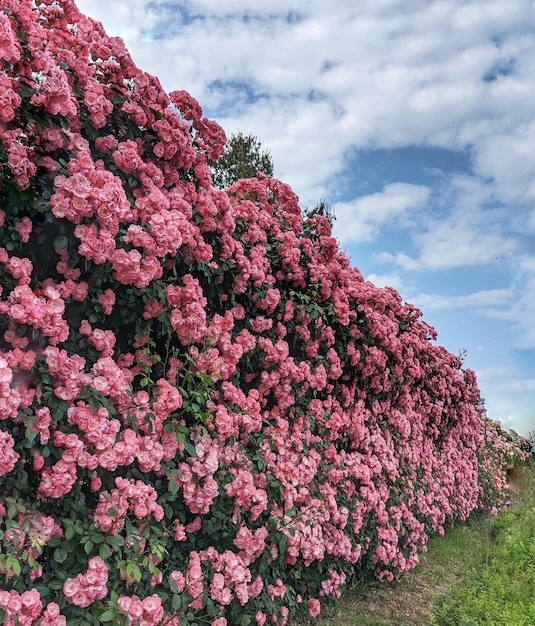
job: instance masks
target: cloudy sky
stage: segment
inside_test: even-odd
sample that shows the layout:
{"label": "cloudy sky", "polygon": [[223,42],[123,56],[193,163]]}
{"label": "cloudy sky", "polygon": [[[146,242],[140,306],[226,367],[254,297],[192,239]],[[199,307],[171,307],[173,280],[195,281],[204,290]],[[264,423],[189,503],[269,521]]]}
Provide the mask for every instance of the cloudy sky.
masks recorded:
{"label": "cloudy sky", "polygon": [[139,67],[158,76],[166,90],[185,89],[200,101],[206,115],[218,121],[229,134],[238,131],[257,134],[272,154],[276,176],[293,186],[304,208],[326,198],[336,213],[335,234],[352,261],[374,284],[395,286],[405,300],[422,308],[424,319],[438,329],[440,343],[453,353],[465,353],[465,366],[475,369],[489,415],[525,434],[535,430],[535,164],[535,3],[528,0],[295,0],[77,0],[82,11],[102,22],[108,34],[122,37]]}

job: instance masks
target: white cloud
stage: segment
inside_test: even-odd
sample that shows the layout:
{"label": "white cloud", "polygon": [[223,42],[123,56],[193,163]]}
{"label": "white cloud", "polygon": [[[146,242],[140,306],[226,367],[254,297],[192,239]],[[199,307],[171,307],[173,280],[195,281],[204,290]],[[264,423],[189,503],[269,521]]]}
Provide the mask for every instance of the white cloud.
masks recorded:
{"label": "white cloud", "polygon": [[[512,200],[519,199],[533,202],[535,198],[535,181],[533,174],[532,154],[535,141],[535,122],[533,121],[524,125],[520,125],[508,133],[504,132],[496,133],[486,139],[479,147],[476,158],[476,165],[479,170],[491,177],[504,199]],[[524,97],[530,97],[525,92]]]}
{"label": "white cloud", "polygon": [[447,310],[463,308],[469,308],[483,314],[488,308],[493,310],[497,307],[501,307],[510,306],[514,294],[512,290],[508,289],[495,289],[482,290],[459,296],[447,296],[439,294],[428,294],[424,293],[411,297],[414,304],[424,311],[432,311]]}
{"label": "white cloud", "polygon": [[400,293],[404,288],[404,284],[399,274],[395,272],[388,274],[377,274],[373,273],[366,276],[366,280],[372,283],[378,287],[392,287]]}
{"label": "white cloud", "polygon": [[[227,101],[221,121],[232,120],[231,111],[237,103],[240,121],[248,121],[272,149],[276,166],[307,204],[313,202],[317,190],[328,190],[344,166],[343,156],[349,148],[392,147],[425,143],[456,149],[471,146],[482,175],[495,177],[506,193],[516,186],[526,188],[534,178],[523,160],[524,124],[533,118],[533,100],[530,95],[533,82],[535,42],[529,25],[533,23],[531,0],[486,0],[445,0],[441,2],[365,1],[353,5],[341,0],[332,3],[271,0],[262,3],[200,0],[185,5],[161,0],[135,2],[114,0],[113,12],[104,0],[79,0],[81,9],[102,20],[110,32],[122,35],[138,64],[158,75],[167,89],[182,88],[189,90],[207,108],[215,110],[221,106],[221,85],[234,80],[246,85],[253,100],[238,96]],[[507,158],[501,162],[514,178],[513,186],[506,172],[501,175],[495,150],[502,132],[508,135]],[[498,72],[513,59],[513,71],[507,76]],[[484,82],[483,77],[496,72],[496,80]],[[322,155],[326,155],[329,167],[321,167]],[[156,40],[143,44],[150,32]]]}
{"label": "white cloud", "polygon": [[497,259],[510,259],[519,248],[518,237],[509,231],[514,215],[509,207],[502,206],[497,197],[495,185],[476,176],[455,174],[445,179],[434,192],[432,200],[433,210],[420,214],[418,221],[414,223],[411,234],[412,242],[417,250],[417,256],[410,256],[404,252],[388,251],[379,252],[374,256],[378,262],[393,264],[399,268],[408,271],[424,271],[487,265],[492,264]]}
{"label": "white cloud", "polygon": [[482,216],[468,214],[466,210],[459,210],[440,221],[433,221],[426,232],[415,235],[413,239],[420,251],[418,258],[413,258],[404,253],[395,253],[383,252],[376,255],[377,262],[392,263],[404,270],[436,270],[489,264],[497,257],[505,257],[515,250],[515,242],[508,238],[496,228],[488,227],[483,223]]}
{"label": "white cloud", "polygon": [[129,53],[134,52],[142,43],[144,37],[154,29],[158,23],[160,16],[157,6],[149,0],[138,0],[134,3],[121,1],[114,2],[112,12],[110,8],[110,3],[102,0],[78,0],[76,3],[81,12],[103,23],[105,29],[108,35],[121,37],[128,43]]}
{"label": "white cloud", "polygon": [[533,401],[535,390],[535,378],[524,377],[512,366],[492,366],[480,368],[477,373],[478,384],[482,390],[488,415],[491,419],[498,419],[504,427],[514,429],[525,438],[535,431],[535,405]]}
{"label": "white cloud", "polygon": [[490,316],[510,322],[515,331],[514,346],[523,350],[535,349],[535,326],[533,322],[535,307],[535,256],[523,256],[518,258],[516,267],[514,284],[515,296],[512,300],[510,307],[504,310],[500,309],[488,312]]}
{"label": "white cloud", "polygon": [[402,183],[392,183],[384,187],[383,191],[358,198],[350,202],[340,202],[333,205],[336,220],[334,228],[334,233],[342,243],[373,240],[380,226],[396,220],[401,224],[406,215],[425,206],[430,194],[430,189],[424,186]]}

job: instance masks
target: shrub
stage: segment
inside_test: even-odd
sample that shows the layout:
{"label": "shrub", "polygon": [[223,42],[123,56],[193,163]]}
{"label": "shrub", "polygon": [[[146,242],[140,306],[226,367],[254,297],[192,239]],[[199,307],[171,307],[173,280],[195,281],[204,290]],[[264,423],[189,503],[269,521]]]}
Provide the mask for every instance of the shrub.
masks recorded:
{"label": "shrub", "polygon": [[295,195],[287,185],[265,176],[239,181],[225,192],[212,187],[210,164],[222,154],[226,136],[217,124],[203,117],[200,105],[185,91],[164,92],[157,79],[137,69],[120,39],[107,37],[100,24],[80,14],[71,0],[6,0],[0,15],[0,167],[3,208],[0,212],[0,457],[1,603],[5,624],[200,624],[283,624],[301,607],[317,616],[321,597],[337,597],[356,570],[370,570],[389,579],[414,566],[429,534],[480,507],[493,507],[493,488],[501,488],[502,457],[486,467],[485,420],[473,371],[462,369],[460,360],[432,343],[435,333],[393,289],[378,289],[353,268],[332,237],[327,217],[317,214],[304,221]]}

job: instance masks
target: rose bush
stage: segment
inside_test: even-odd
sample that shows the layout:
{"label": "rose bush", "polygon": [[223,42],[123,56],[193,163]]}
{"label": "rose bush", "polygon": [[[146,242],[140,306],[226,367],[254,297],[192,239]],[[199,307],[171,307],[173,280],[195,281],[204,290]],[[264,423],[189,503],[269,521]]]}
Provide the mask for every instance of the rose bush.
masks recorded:
{"label": "rose bush", "polygon": [[506,468],[525,457],[528,447],[486,419],[473,371],[463,369],[460,360],[432,342],[436,332],[392,288],[380,289],[363,279],[338,247],[325,216],[303,219],[296,195],[282,182],[265,177],[239,181],[224,192],[212,187],[210,164],[224,152],[225,134],[217,124],[204,118],[199,104],[185,91],[164,92],[157,79],[136,68],[120,39],[107,37],[100,24],[80,14],[72,0],[6,0],[0,12],[0,465],[0,609],[6,624],[258,625],[285,622],[301,608],[316,617],[324,597],[339,597],[345,584],[360,571],[390,579],[415,565],[429,535],[479,509],[493,510],[504,490]]}

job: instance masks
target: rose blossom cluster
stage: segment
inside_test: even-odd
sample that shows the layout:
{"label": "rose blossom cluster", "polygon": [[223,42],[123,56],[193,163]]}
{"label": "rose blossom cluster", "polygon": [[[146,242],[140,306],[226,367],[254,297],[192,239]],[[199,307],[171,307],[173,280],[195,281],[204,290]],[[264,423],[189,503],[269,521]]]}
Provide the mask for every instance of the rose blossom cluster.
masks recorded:
{"label": "rose blossom cluster", "polygon": [[14,442],[13,437],[8,433],[0,430],[0,475],[6,474],[13,470],[20,456],[14,449]]}
{"label": "rose blossom cluster", "polygon": [[37,590],[33,589],[19,594],[16,590],[6,591],[0,590],[0,608],[5,611],[5,621],[3,622],[5,626],[31,626],[38,623],[42,626],[66,626],[67,622],[66,619],[60,612],[59,606],[54,602],[50,602],[44,611],[42,609],[42,602],[39,594]]}
{"label": "rose blossom cluster", "polygon": [[158,595],[154,594],[146,597],[142,601],[137,595],[129,596],[120,596],[118,600],[118,607],[128,618],[128,623],[137,626],[156,626],[163,623],[167,626],[178,626],[178,619],[162,621],[164,610],[161,603],[161,600]]}
{"label": "rose blossom cluster", "polygon": [[116,488],[109,493],[105,492],[100,492],[99,503],[94,512],[94,523],[102,531],[117,535],[125,523],[125,517],[128,512],[132,512],[137,519],[142,519],[152,515],[156,521],[161,521],[164,514],[162,507],[156,501],[157,495],[153,487],[140,481],[128,480],[119,477],[115,479]]}
{"label": "rose blossom cluster", "polygon": [[264,585],[262,578],[258,575],[253,582],[251,572],[247,565],[240,555],[228,550],[221,554],[214,548],[210,548],[200,553],[200,559],[210,563],[214,573],[210,587],[210,594],[213,600],[224,606],[228,605],[235,596],[243,607],[251,598],[257,597],[262,590]]}
{"label": "rose blossom cluster", "polygon": [[[437,334],[393,288],[380,289],[365,280],[339,248],[324,215],[304,217],[291,187],[261,174],[222,191],[212,188],[210,163],[224,152],[224,130],[203,116],[201,106],[185,91],[164,92],[158,80],[136,67],[120,39],[107,37],[101,25],[79,13],[73,0],[6,0],[0,15],[0,186],[10,204],[0,210],[0,485],[3,552],[15,555],[0,573],[0,604],[11,622],[51,624],[122,614],[133,624],[177,624],[186,611],[217,626],[236,623],[244,616],[257,625],[286,623],[299,610],[318,616],[323,598],[340,596],[356,565],[390,580],[415,566],[429,536],[478,509],[491,510],[504,499],[507,469],[527,456],[529,444],[486,419],[474,373],[463,369],[460,360],[432,342]],[[48,590],[46,611],[34,586],[36,580]],[[15,505],[6,499],[17,489]]]}
{"label": "rose blossom cluster", "polygon": [[212,503],[219,493],[219,485],[213,477],[218,468],[220,449],[216,440],[205,435],[197,444],[195,448],[196,455],[179,464],[179,470],[180,476],[175,479],[176,483],[182,488],[184,501],[191,513],[198,513],[203,514],[208,512]]}
{"label": "rose blossom cluster", "polygon": [[30,326],[47,337],[51,344],[55,345],[67,339],[69,330],[67,323],[63,318],[65,306],[60,294],[54,287],[50,286],[37,290],[33,290],[25,285],[18,285],[10,293],[7,300],[0,302],[0,314],[4,315],[18,325],[24,324]]}
{"label": "rose blossom cluster", "polygon": [[108,579],[108,567],[104,561],[98,556],[91,558],[88,562],[88,569],[84,574],[80,573],[74,578],[68,578],[63,585],[63,593],[68,602],[84,609],[97,600],[103,599],[108,593],[107,583]]}

